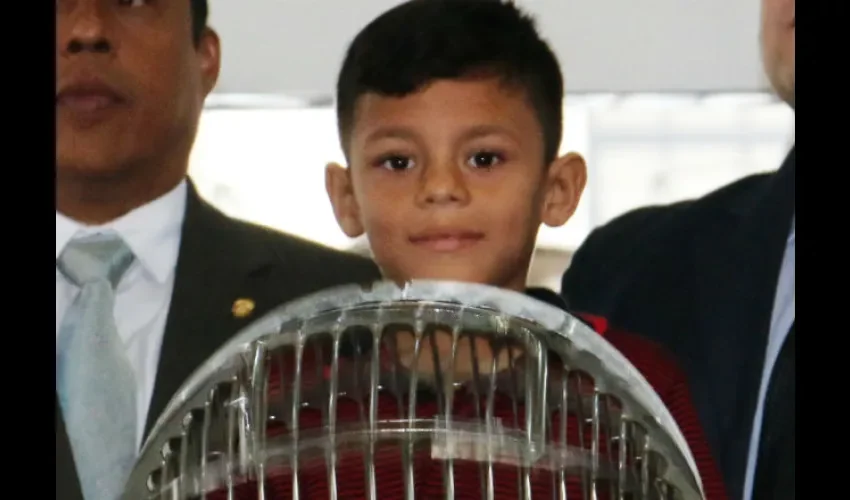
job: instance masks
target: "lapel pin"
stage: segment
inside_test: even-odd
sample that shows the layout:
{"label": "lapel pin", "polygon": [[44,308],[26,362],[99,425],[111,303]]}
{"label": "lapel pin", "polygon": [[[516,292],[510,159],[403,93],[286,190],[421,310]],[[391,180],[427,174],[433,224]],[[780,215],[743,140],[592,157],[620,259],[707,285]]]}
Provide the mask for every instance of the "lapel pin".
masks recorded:
{"label": "lapel pin", "polygon": [[241,298],[234,301],[232,308],[232,313],[234,317],[239,318],[245,318],[251,315],[255,308],[255,303],[252,299],[248,298]]}

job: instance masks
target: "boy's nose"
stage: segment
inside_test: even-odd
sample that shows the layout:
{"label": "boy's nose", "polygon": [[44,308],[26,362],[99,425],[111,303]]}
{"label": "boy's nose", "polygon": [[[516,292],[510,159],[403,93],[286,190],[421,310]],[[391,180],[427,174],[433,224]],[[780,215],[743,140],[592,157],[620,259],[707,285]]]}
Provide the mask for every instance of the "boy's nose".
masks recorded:
{"label": "boy's nose", "polygon": [[465,204],[469,202],[470,196],[463,174],[458,167],[451,166],[434,166],[422,170],[420,186],[418,192],[417,201],[420,206],[452,204]]}

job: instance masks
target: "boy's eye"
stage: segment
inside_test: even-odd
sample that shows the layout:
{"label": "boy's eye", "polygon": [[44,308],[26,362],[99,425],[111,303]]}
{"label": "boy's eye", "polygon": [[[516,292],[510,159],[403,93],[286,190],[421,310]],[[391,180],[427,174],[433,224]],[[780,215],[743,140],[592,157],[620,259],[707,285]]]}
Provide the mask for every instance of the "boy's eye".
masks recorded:
{"label": "boy's eye", "polygon": [[393,155],[384,158],[380,160],[379,164],[384,168],[391,170],[404,170],[412,168],[414,166],[414,162],[410,158],[402,156]]}
{"label": "boy's eye", "polygon": [[124,6],[136,7],[145,5],[150,1],[148,0],[118,0],[119,5]]}
{"label": "boy's eye", "polygon": [[480,151],[471,156],[468,161],[470,166],[477,168],[491,168],[502,162],[502,156],[497,153],[484,151]]}

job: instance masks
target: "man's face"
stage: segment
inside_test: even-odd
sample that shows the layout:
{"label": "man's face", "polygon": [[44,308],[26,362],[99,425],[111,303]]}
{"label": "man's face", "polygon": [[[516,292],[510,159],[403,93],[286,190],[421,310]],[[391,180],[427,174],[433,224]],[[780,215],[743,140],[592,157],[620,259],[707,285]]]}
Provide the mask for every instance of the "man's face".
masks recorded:
{"label": "man's face", "polygon": [[773,87],[779,96],[793,108],[795,107],[795,0],[762,0],[761,35],[762,56],[766,72]]}
{"label": "man's face", "polygon": [[[122,176],[136,168],[170,168],[166,164],[181,164],[180,155],[188,157],[205,97],[214,85],[219,70],[219,50],[217,36],[210,31],[205,34],[197,46],[192,42],[190,0],[157,1],[149,0],[58,0],[57,5],[57,80],[56,85],[57,175],[111,178]],[[161,175],[155,171],[145,175]]]}
{"label": "man's face", "polygon": [[349,173],[353,193],[351,204],[329,187],[338,218],[349,237],[365,230],[377,263],[387,278],[399,282],[415,279],[438,279],[479,283],[522,290],[540,222],[551,223],[546,214],[549,173],[544,156],[543,130],[523,92],[506,88],[498,79],[481,78],[465,80],[439,80],[415,93],[400,98],[366,94],[358,99],[350,142],[350,169],[334,172],[339,178]]}

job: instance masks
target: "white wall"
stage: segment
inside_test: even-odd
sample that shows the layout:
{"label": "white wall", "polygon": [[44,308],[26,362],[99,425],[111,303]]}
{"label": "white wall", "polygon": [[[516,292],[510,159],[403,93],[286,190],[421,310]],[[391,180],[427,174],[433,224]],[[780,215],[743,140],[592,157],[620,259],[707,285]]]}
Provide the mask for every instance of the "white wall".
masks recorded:
{"label": "white wall", "polygon": [[[594,92],[679,92],[760,91],[766,88],[759,60],[758,37],[759,0],[520,0],[521,4],[537,16],[542,32],[551,42],[565,69],[568,90],[573,93]],[[219,31],[223,42],[223,71],[217,93],[280,95],[326,99],[330,96],[345,48],[359,29],[399,0],[211,0],[211,24]]]}

